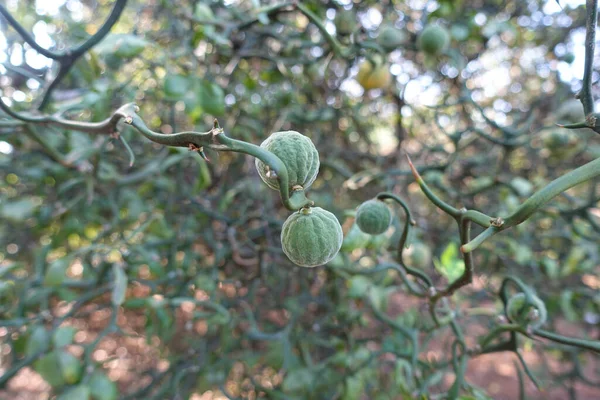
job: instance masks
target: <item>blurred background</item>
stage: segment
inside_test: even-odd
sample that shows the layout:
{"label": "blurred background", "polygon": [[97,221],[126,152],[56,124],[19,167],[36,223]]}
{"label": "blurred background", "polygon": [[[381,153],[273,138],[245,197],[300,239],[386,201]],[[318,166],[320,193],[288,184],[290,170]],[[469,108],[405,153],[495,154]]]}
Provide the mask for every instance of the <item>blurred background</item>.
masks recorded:
{"label": "blurred background", "polygon": [[[0,20],[0,96],[9,109],[26,115],[55,115],[78,121],[102,122],[124,103],[135,102],[145,123],[156,132],[209,131],[216,117],[228,136],[258,145],[274,131],[296,130],[311,138],[320,154],[321,170],[307,197],[337,215],[346,236],[340,254],[326,266],[309,269],[294,266],[281,251],[280,227],[289,214],[276,193],[261,182],[250,156],[206,149],[207,163],[196,152],[154,144],[129,127],[119,126],[120,135],[93,134],[22,121],[0,111],[0,396],[4,399],[358,399],[587,399],[600,398],[600,363],[596,352],[519,335],[519,350],[469,356],[463,382],[456,384],[457,361],[451,352],[458,336],[471,348],[506,320],[498,292],[504,276],[518,277],[538,293],[550,315],[543,329],[565,336],[600,340],[600,183],[595,178],[560,195],[528,221],[487,241],[474,252],[475,281],[444,301],[446,323],[436,324],[424,299],[412,294],[396,270],[369,271],[395,259],[405,217],[396,207],[392,227],[379,237],[361,233],[354,224],[355,208],[384,190],[404,198],[416,222],[415,236],[402,261],[426,273],[439,288],[458,278],[464,269],[455,222],[426,199],[407,166],[407,153],[433,191],[452,206],[472,208],[493,216],[507,216],[535,191],[574,168],[600,157],[600,137],[590,129],[566,130],[555,125],[584,121],[584,110],[575,95],[583,86],[586,7],[583,0],[362,1],[4,0]],[[79,54],[76,49],[99,31],[102,39]],[[30,36],[28,41],[15,28],[16,23]],[[595,86],[600,76],[595,70],[591,79]]]}

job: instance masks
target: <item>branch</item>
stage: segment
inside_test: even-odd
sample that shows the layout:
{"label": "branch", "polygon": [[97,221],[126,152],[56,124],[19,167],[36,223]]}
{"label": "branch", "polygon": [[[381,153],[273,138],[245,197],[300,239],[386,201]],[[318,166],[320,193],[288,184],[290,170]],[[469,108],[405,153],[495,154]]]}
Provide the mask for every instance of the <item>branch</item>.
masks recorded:
{"label": "branch", "polygon": [[585,55],[584,68],[584,73],[582,85],[582,88],[579,94],[579,98],[583,105],[586,118],[594,113],[594,102],[592,94],[592,79],[593,65],[595,46],[595,39],[597,22],[598,0],[587,0],[586,5],[587,16],[586,21]]}
{"label": "branch", "polygon": [[197,132],[189,131],[176,133],[168,135],[152,131],[147,126],[138,114],[139,107],[132,103],[125,104],[114,112],[112,116],[101,122],[93,123],[68,120],[56,116],[44,115],[31,116],[27,114],[12,111],[3,101],[0,96],[0,108],[10,116],[21,121],[34,124],[49,125],[67,129],[96,134],[114,135],[119,132],[117,125],[121,121],[133,127],[148,139],[156,143],[168,146],[189,148],[198,151],[202,157],[206,158],[203,151],[205,146],[217,151],[229,151],[247,154],[259,159],[270,167],[277,175],[280,189],[280,197],[286,208],[295,211],[307,206],[311,206],[315,203],[306,198],[304,189],[290,191],[288,171],[282,160],[272,153],[256,145],[227,137],[216,121],[212,129],[207,132]]}

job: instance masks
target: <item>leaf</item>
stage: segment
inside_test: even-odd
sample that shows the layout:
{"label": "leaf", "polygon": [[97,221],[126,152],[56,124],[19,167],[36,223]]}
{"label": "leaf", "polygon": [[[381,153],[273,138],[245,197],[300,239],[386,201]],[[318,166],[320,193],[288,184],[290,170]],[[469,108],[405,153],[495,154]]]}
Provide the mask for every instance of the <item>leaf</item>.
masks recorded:
{"label": "leaf", "polygon": [[102,55],[113,55],[122,58],[132,58],[140,54],[144,49],[150,45],[150,43],[144,39],[131,34],[108,34],[94,49],[96,53]]}
{"label": "leaf", "polygon": [[66,278],[66,272],[70,264],[70,258],[63,258],[55,261],[50,264],[46,271],[43,282],[45,286],[54,287],[59,287],[63,283]]}
{"label": "leaf", "polygon": [[26,197],[15,201],[5,203],[0,206],[0,214],[2,218],[16,222],[22,221],[32,216],[35,211],[41,204],[30,197]]}
{"label": "leaf", "polygon": [[72,344],[74,339],[74,336],[77,331],[76,327],[70,326],[66,326],[57,328],[53,335],[53,341],[54,347],[59,348]]}
{"label": "leaf", "polygon": [[90,379],[89,384],[91,391],[92,398],[95,400],[116,400],[118,397],[118,389],[115,383],[106,376],[107,375],[100,371],[95,371],[92,375]]}
{"label": "leaf", "polygon": [[198,92],[197,92],[199,104],[205,112],[214,116],[219,116],[225,114],[225,107],[224,92],[222,88],[216,84],[206,80],[200,81]]}
{"label": "leaf", "polygon": [[49,384],[54,387],[58,387],[64,385],[65,382],[60,369],[59,363],[58,356],[56,352],[52,352],[48,354],[35,361],[34,366],[35,371],[39,373],[45,381]]}
{"label": "leaf", "polygon": [[30,356],[46,351],[49,349],[50,336],[47,330],[42,325],[38,325],[33,327],[26,344],[25,349],[25,355]]}
{"label": "leaf", "polygon": [[112,304],[116,306],[120,306],[124,301],[126,296],[126,292],[128,283],[127,275],[121,266],[114,264],[113,267],[114,284],[111,297]]}
{"label": "leaf", "polygon": [[190,82],[187,76],[180,75],[168,75],[165,80],[163,88],[166,98],[170,100],[179,100],[183,99],[183,98],[190,87]]}
{"label": "leaf", "polygon": [[67,390],[57,397],[57,400],[88,400],[91,394],[90,387],[86,385],[78,385],[80,386],[73,387]]}
{"label": "leaf", "polygon": [[450,243],[443,252],[439,260],[434,259],[434,264],[437,271],[441,274],[451,283],[460,277],[464,273],[465,267],[464,261],[458,257],[458,247],[456,243]]}

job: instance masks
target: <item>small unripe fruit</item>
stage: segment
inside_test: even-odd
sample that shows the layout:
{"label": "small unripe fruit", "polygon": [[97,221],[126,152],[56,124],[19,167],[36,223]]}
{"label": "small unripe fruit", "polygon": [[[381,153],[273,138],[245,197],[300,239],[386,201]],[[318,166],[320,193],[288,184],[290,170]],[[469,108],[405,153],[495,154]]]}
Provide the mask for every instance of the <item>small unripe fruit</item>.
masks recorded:
{"label": "small unripe fruit", "polygon": [[374,199],[365,202],[358,207],[356,218],[356,222],[361,230],[366,233],[373,235],[378,235],[385,232],[389,228],[392,218],[391,212],[388,206],[384,202]]}
{"label": "small unripe fruit", "polygon": [[384,25],[380,30],[379,35],[377,38],[377,43],[386,51],[390,52],[398,48],[405,41],[406,37],[403,31],[400,30],[391,25]]}
{"label": "small unripe fruit", "polygon": [[357,224],[353,224],[349,231],[347,233],[343,240],[342,247],[341,246],[342,251],[349,252],[361,248],[365,248],[369,243],[371,236],[365,233],[359,228]]}
{"label": "small unripe fruit", "polygon": [[290,215],[283,225],[281,235],[282,249],[289,259],[296,264],[303,267],[313,267],[325,264],[333,259],[338,253],[341,247],[343,239],[343,234],[341,226],[335,215],[330,212],[319,207],[314,207],[310,208],[304,208]]}
{"label": "small unripe fruit", "polygon": [[[295,131],[274,132],[262,143],[260,147],[269,151],[277,156],[285,164],[288,174],[290,191],[297,187],[304,189],[308,189],[312,184],[316,178],[318,173],[320,164],[318,151],[312,142],[310,138]],[[275,190],[279,190],[279,184],[277,175],[267,165],[256,157],[255,162],[256,168],[262,180],[271,188]]]}
{"label": "small unripe fruit", "polygon": [[374,65],[370,60],[366,59],[360,64],[357,79],[360,84],[365,90],[386,88],[390,84],[391,76],[388,65],[379,58],[372,60],[376,63]]}
{"label": "small unripe fruit", "polygon": [[418,47],[424,52],[429,55],[437,55],[443,52],[448,46],[450,41],[450,37],[446,29],[440,26],[434,25],[426,27],[421,33],[418,39]]}
{"label": "small unripe fruit", "polygon": [[429,267],[431,263],[432,256],[431,251],[427,245],[420,242],[416,242],[411,244],[409,248],[406,252],[406,263],[411,267],[423,269]]}

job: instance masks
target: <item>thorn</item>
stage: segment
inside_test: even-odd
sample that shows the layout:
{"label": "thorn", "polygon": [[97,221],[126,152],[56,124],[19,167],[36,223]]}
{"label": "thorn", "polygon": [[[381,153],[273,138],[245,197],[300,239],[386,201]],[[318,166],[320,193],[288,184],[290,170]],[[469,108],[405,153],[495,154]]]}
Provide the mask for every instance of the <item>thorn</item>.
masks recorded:
{"label": "thorn", "polygon": [[407,154],[406,156],[411,170],[416,181],[418,182],[422,181],[422,179],[420,175],[414,166],[411,160],[409,155]]}
{"label": "thorn", "polygon": [[213,129],[219,129],[220,127],[220,126],[217,119],[215,117],[213,125]]}
{"label": "thorn", "polygon": [[210,159],[207,157],[202,148],[198,150],[198,154],[202,157],[202,159],[209,163],[210,163]]}

